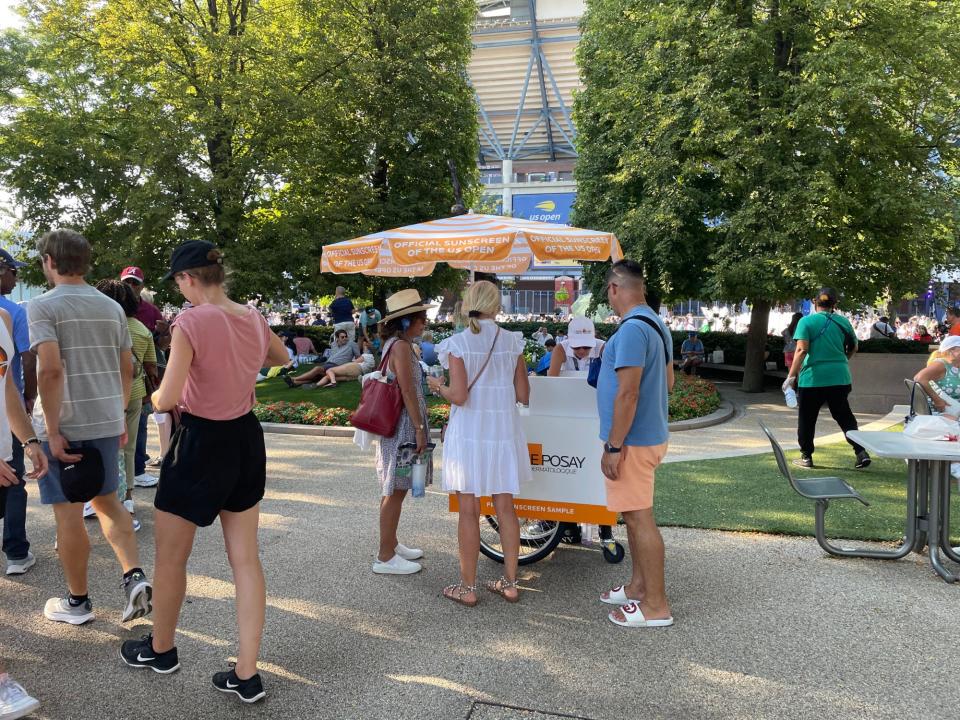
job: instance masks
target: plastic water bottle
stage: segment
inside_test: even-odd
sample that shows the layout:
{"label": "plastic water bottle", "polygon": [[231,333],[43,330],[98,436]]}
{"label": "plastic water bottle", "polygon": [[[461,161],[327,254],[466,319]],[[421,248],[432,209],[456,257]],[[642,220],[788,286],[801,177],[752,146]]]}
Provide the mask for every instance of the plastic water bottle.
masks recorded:
{"label": "plastic water bottle", "polygon": [[798,407],[798,402],[796,390],[791,386],[784,391],[784,393],[786,404],[790,409]]}
{"label": "plastic water bottle", "polygon": [[[444,378],[444,371],[441,365],[437,364],[429,367],[429,371],[428,372],[430,377],[439,378]],[[434,395],[438,395],[438,393],[433,393]]]}
{"label": "plastic water bottle", "polygon": [[595,546],[599,541],[599,527],[595,524],[591,524],[585,523],[581,525],[581,543],[583,546],[590,547]]}

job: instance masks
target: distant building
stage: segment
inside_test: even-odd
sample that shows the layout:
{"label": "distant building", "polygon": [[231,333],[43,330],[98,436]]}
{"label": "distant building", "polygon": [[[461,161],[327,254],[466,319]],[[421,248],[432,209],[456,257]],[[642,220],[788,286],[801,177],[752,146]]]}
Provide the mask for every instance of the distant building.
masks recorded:
{"label": "distant building", "polygon": [[[577,189],[573,174],[577,155],[574,143],[577,134],[572,120],[573,90],[581,85],[574,54],[579,38],[579,20],[585,9],[585,0],[478,0],[478,17],[473,30],[473,54],[468,71],[477,96],[480,149],[479,165],[486,201],[507,215],[548,222],[568,224]],[[574,263],[535,264],[528,273],[515,279],[506,301],[515,312],[553,313],[555,306],[567,307],[579,292],[582,269]],[[554,281],[562,275],[563,286]]]}

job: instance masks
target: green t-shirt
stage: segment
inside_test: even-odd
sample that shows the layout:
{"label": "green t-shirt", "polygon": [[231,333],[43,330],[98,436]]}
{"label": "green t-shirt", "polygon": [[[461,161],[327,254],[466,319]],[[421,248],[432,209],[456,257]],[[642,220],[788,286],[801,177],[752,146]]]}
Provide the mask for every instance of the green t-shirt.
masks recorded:
{"label": "green t-shirt", "polygon": [[[134,364],[135,375],[132,383],[130,398],[131,402],[143,399],[146,395],[146,390],[143,371],[141,367],[143,362],[149,362],[156,363],[156,354],[152,333],[137,318],[127,317],[128,329],[132,343],[132,351],[135,357]],[[139,375],[136,374],[139,369]]]}
{"label": "green t-shirt", "polygon": [[847,319],[839,315],[823,311],[801,318],[793,335],[795,340],[806,340],[809,344],[808,354],[804,359],[798,378],[798,387],[819,387],[845,385],[850,385],[852,381],[844,345],[847,338],[856,338],[854,331]]}

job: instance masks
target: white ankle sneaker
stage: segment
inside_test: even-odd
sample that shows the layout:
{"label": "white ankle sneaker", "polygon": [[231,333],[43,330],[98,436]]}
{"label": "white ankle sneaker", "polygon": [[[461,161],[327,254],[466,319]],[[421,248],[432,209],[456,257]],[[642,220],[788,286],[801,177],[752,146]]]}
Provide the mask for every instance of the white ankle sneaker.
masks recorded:
{"label": "white ankle sneaker", "polygon": [[381,574],[408,575],[418,573],[423,567],[418,563],[407,560],[398,555],[394,555],[389,561],[385,561],[376,560],[373,564],[372,568],[374,573]]}
{"label": "white ankle sneaker", "polygon": [[139,487],[143,488],[156,486],[158,483],[158,478],[145,472],[134,477],[134,487]]}
{"label": "white ankle sneaker", "polygon": [[395,553],[405,560],[412,561],[422,558],[425,555],[421,549],[409,548],[400,543],[398,543],[395,549]]}
{"label": "white ankle sneaker", "polygon": [[83,516],[86,520],[86,518],[96,517],[97,513],[90,502],[85,502],[83,509]]}

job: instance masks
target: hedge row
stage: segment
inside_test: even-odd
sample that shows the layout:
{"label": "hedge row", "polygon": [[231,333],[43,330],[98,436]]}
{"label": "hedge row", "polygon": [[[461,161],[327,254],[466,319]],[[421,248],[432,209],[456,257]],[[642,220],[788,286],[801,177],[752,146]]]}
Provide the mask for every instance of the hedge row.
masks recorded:
{"label": "hedge row", "polygon": [[[725,364],[743,365],[745,361],[747,335],[730,332],[702,332],[699,336],[707,352],[723,349]],[[859,344],[860,353],[928,354],[928,344],[919,342],[895,339],[862,340]],[[567,324],[552,322],[506,322],[501,324],[505,330],[522,332],[525,338],[530,338],[541,326],[546,326],[550,334],[565,333]],[[275,326],[276,331],[292,331],[302,329],[306,337],[311,338],[319,350],[329,344],[333,330],[331,326],[283,326]],[[768,360],[783,365],[783,339],[778,336],[768,336],[766,346],[769,353]],[[607,338],[614,333],[618,325],[611,323],[599,323],[595,325],[598,337]],[[688,337],[685,331],[673,331],[674,355],[679,356],[681,344]],[[453,332],[452,323],[431,323],[430,329],[441,332]]]}

